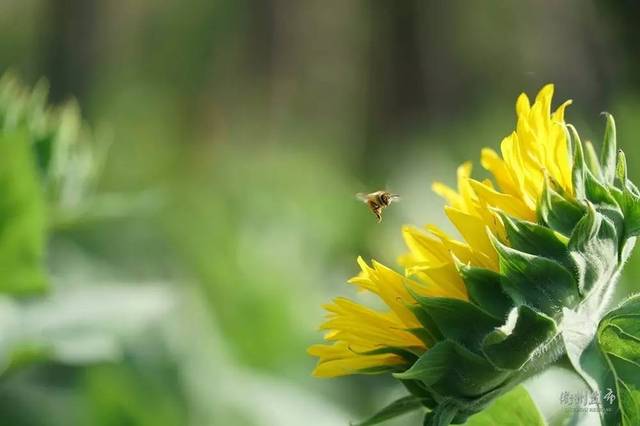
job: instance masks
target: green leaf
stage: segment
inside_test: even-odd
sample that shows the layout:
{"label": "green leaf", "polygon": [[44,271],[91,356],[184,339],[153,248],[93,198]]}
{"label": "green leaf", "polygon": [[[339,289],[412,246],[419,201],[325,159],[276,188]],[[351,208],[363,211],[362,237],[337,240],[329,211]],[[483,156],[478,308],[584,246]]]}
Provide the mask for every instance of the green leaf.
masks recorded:
{"label": "green leaf", "polygon": [[603,144],[601,154],[601,164],[604,178],[606,183],[610,185],[613,184],[615,174],[616,154],[617,147],[615,122],[613,116],[608,113],[603,113],[606,119],[606,125]]}
{"label": "green leaf", "polygon": [[640,235],[640,198],[628,191],[624,190],[619,192],[612,192],[621,207],[624,217],[625,233],[624,238],[634,237]]}
{"label": "green leaf", "polygon": [[626,324],[622,321],[617,321],[603,328],[598,335],[600,347],[604,352],[614,353],[619,357],[628,361],[640,368],[640,317],[627,318]]}
{"label": "green leaf", "polygon": [[591,289],[608,284],[617,267],[618,251],[618,240],[615,227],[610,219],[595,211],[592,205],[588,204],[587,212],[574,229],[569,242],[569,250],[571,259],[578,274],[578,283],[581,294],[586,295]]}
{"label": "green leaf", "polygon": [[597,339],[599,347],[605,357],[615,385],[618,407],[621,424],[625,426],[636,425],[640,422],[640,295],[635,295],[626,300],[622,305],[606,314],[598,328]]}
{"label": "green leaf", "polygon": [[636,294],[631,296],[624,301],[617,307],[608,312],[603,318],[603,320],[610,320],[622,318],[627,317],[631,317],[640,316],[640,294]]}
{"label": "green leaf", "polygon": [[[587,382],[594,391],[598,391],[602,395],[608,395],[608,398],[603,398],[601,416],[604,425],[608,426],[619,425],[628,426],[640,424],[640,294],[629,298],[618,307],[607,313],[599,323],[595,336],[589,332],[590,326],[577,315],[575,323],[564,328],[571,330],[585,329],[584,338],[576,331],[573,336],[563,330],[568,354],[576,370]],[[593,336],[587,344],[586,341],[589,336]]]}
{"label": "green leaf", "polygon": [[572,274],[564,267],[554,260],[521,252],[504,245],[491,235],[492,242],[499,255],[500,271],[503,278],[502,283],[505,290],[518,305],[529,305],[534,307],[548,315],[553,316],[557,314],[566,306],[574,306],[580,301],[577,284]]}
{"label": "green leaf", "polygon": [[420,329],[410,329],[410,331],[423,341],[428,347],[432,346],[437,342],[444,339],[442,332],[439,329],[436,322],[435,322],[430,314],[419,305],[408,305],[408,307],[423,327]]}
{"label": "green leaf", "polygon": [[422,405],[432,410],[437,404],[432,395],[429,389],[421,382],[417,380],[400,380],[400,381],[410,393],[412,395],[420,399]]}
{"label": "green leaf", "polygon": [[483,340],[486,335],[497,327],[502,326],[503,321],[490,315],[471,303],[458,299],[438,297],[427,297],[415,295],[416,301],[425,311],[429,313],[444,337],[458,342],[470,349],[479,351]]}
{"label": "green leaf", "polygon": [[573,149],[572,183],[576,198],[580,199],[584,199],[585,195],[585,175],[586,165],[584,159],[582,144],[576,129],[573,125],[568,124],[564,126],[567,134],[567,139],[572,141]]}
{"label": "green leaf", "polygon": [[638,195],[637,190],[627,178],[626,171],[626,160],[623,152],[619,151],[618,155],[617,172],[616,181],[618,188],[611,188],[612,195],[616,200],[620,206],[624,217],[625,232],[624,237],[627,238],[640,235],[640,195]]}
{"label": "green leaf", "polygon": [[615,176],[617,183],[620,188],[626,188],[628,180],[627,175],[627,167],[625,153],[621,150],[617,153],[616,170]]}
{"label": "green leaf", "polygon": [[598,157],[595,151],[593,144],[589,141],[585,141],[585,162],[590,171],[600,180],[603,180],[602,172]]}
{"label": "green leaf", "polygon": [[45,205],[29,140],[25,132],[0,133],[0,193],[0,251],[0,292],[19,294],[28,294],[45,290],[46,284],[43,268],[45,241]]}
{"label": "green leaf", "polygon": [[619,252],[619,264],[624,265],[631,255],[635,246],[636,241],[637,237],[633,236],[623,241],[622,247]]}
{"label": "green leaf", "polygon": [[510,334],[506,334],[499,330],[492,333],[486,337],[483,348],[488,359],[498,368],[511,369],[519,369],[530,359],[537,350],[556,336],[557,332],[555,322],[550,318],[534,310],[524,304],[518,308],[518,315],[515,326]]}
{"label": "green leaf", "polygon": [[441,404],[434,410],[426,414],[424,419],[423,426],[447,426],[453,422],[455,418],[459,408],[453,403],[448,401]]}
{"label": "green leaf", "polygon": [[540,412],[526,390],[523,386],[519,386],[497,399],[483,411],[470,417],[465,424],[467,426],[543,426],[546,424]]}
{"label": "green leaf", "polygon": [[419,409],[424,407],[423,406],[421,399],[413,395],[409,395],[401,398],[393,402],[363,422],[355,423],[352,426],[369,426],[378,424],[388,420]]}
{"label": "green leaf", "polygon": [[608,189],[601,183],[597,179],[589,170],[585,170],[585,194],[587,199],[593,203],[597,204],[602,203],[617,206],[617,202]]}
{"label": "green leaf", "polygon": [[613,354],[635,365],[638,369],[640,375],[640,294],[628,299],[623,305],[607,314],[602,320],[598,329],[598,342],[601,350],[606,353]]}
{"label": "green leaf", "polygon": [[494,271],[482,268],[474,267],[462,264],[457,265],[460,274],[465,284],[470,300],[484,310],[495,317],[501,319],[506,319],[507,314],[514,305],[512,300],[503,290],[500,280],[500,274]]}
{"label": "green leaf", "polygon": [[439,394],[460,398],[470,398],[479,396],[498,386],[504,382],[508,376],[508,372],[498,370],[482,357],[473,353],[457,343],[450,340],[446,340],[438,343],[427,351],[420,358],[413,366],[404,372],[393,374],[396,378],[404,380],[419,380]]}
{"label": "green leaf", "polygon": [[624,242],[625,238],[625,221],[623,213],[617,201],[615,205],[608,205],[604,204],[594,205],[596,211],[604,217],[609,219],[611,225],[615,228],[614,232],[619,243]]}
{"label": "green leaf", "polygon": [[569,252],[567,246],[567,240],[562,239],[553,230],[528,221],[523,221],[503,215],[501,215],[507,235],[511,247],[519,251],[555,260],[564,265],[567,265]]}
{"label": "green leaf", "polygon": [[623,426],[639,425],[640,420],[640,368],[637,364],[629,362],[628,360],[618,356],[616,353],[607,353],[607,357],[616,381],[616,385],[618,404]]}
{"label": "green leaf", "polygon": [[580,205],[563,197],[555,190],[551,186],[549,179],[545,184],[537,212],[538,218],[540,222],[547,225],[552,229],[566,236],[570,235],[574,227],[584,214],[584,208]]}

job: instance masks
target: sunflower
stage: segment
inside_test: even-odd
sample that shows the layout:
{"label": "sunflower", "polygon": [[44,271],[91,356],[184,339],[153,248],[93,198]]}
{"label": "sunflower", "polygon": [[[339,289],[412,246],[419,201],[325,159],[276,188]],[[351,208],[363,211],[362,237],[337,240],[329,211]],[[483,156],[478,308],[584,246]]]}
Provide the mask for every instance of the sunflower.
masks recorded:
{"label": "sunflower", "polygon": [[405,272],[401,274],[373,260],[370,265],[358,257],[361,272],[348,282],[361,290],[373,293],[388,307],[387,311],[378,311],[342,297],[325,306],[327,318],[320,328],[326,331],[324,338],[333,343],[312,345],[307,352],[319,360],[313,374],[318,377],[332,377],[352,374],[402,370],[412,358],[416,359],[426,352],[435,340],[437,331],[426,327],[415,306],[419,297],[440,297],[467,301],[469,297],[460,269],[462,264],[499,272],[499,255],[492,237],[508,247],[503,213],[515,219],[535,222],[540,201],[547,183],[567,197],[573,197],[572,160],[564,124],[564,111],[571,101],[566,101],[552,112],[551,108],[554,86],[549,84],[541,89],[532,105],[524,92],[516,101],[517,126],[515,130],[500,143],[500,154],[489,148],[481,150],[481,165],[493,175],[494,180],[476,180],[471,177],[472,165],[468,161],[457,168],[457,189],[437,181],[431,188],[446,200],[445,213],[460,234],[461,240],[454,238],[433,225],[428,225],[423,229],[407,226],[401,230],[409,252],[398,259]]}

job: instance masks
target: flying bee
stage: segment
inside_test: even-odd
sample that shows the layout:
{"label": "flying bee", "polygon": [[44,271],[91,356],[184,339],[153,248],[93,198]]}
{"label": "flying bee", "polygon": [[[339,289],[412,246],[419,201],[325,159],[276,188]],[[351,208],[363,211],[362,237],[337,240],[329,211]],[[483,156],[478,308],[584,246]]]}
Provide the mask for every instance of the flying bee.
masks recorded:
{"label": "flying bee", "polygon": [[397,195],[386,191],[378,191],[370,193],[360,193],[356,194],[356,198],[368,205],[370,209],[376,217],[379,224],[382,220],[382,213],[383,209],[393,202],[397,201],[401,198]]}

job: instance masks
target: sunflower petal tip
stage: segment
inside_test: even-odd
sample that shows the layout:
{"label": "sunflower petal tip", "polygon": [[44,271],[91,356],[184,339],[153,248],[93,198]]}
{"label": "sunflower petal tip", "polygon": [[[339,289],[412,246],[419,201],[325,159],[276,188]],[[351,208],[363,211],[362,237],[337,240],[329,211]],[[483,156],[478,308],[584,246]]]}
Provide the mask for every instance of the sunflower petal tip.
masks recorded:
{"label": "sunflower petal tip", "polygon": [[555,89],[555,85],[552,83],[546,83],[540,90],[536,99],[537,102],[539,98],[540,99],[547,98],[551,98],[553,95]]}
{"label": "sunflower petal tip", "polygon": [[362,271],[363,272],[367,272],[369,268],[369,266],[365,260],[362,256],[358,256],[357,261],[357,263],[360,267]]}
{"label": "sunflower petal tip", "polygon": [[458,174],[459,178],[462,177],[469,177],[471,174],[473,167],[473,165],[472,161],[468,160],[462,163],[458,168]]}

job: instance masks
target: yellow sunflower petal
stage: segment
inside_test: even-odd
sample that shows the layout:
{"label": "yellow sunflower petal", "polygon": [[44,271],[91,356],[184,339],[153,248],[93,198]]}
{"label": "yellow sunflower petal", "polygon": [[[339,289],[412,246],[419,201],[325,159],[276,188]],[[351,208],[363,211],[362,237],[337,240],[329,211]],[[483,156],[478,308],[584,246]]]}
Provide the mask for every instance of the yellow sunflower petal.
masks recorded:
{"label": "yellow sunflower petal", "polygon": [[431,264],[439,264],[446,263],[451,261],[448,248],[444,246],[441,241],[435,239],[415,228],[407,226],[402,228],[402,233],[405,243],[413,255],[414,259],[419,262],[428,262]]}
{"label": "yellow sunflower petal", "polygon": [[463,208],[463,199],[461,195],[457,191],[452,188],[441,182],[434,182],[432,185],[432,190],[438,195],[445,199],[449,205],[454,206],[461,209]]}
{"label": "yellow sunflower petal", "polygon": [[470,183],[478,197],[484,201],[489,206],[496,207],[508,214],[515,217],[531,221],[535,220],[535,211],[530,209],[522,200],[512,195],[499,192],[482,183],[474,180],[470,180]]}
{"label": "yellow sunflower petal", "polygon": [[[318,363],[312,374],[316,377],[323,378],[328,378],[354,374],[362,370],[388,365],[400,365],[405,363],[406,361],[398,355],[390,354],[368,355],[359,355],[348,349],[350,348],[333,348],[334,345],[315,345],[308,349],[309,354],[320,358]],[[329,356],[323,358],[324,354]]]}
{"label": "yellow sunflower petal", "polygon": [[528,96],[524,93],[521,93],[517,99],[516,104],[516,112],[518,116],[523,115],[528,115],[530,110],[530,104]]}
{"label": "yellow sunflower petal", "polygon": [[422,265],[415,265],[413,269],[415,273],[421,272],[427,277],[430,284],[426,285],[424,295],[435,297],[447,297],[468,300],[466,288],[463,281],[456,269],[453,263],[438,266]]}
{"label": "yellow sunflower petal", "polygon": [[497,259],[497,255],[485,231],[485,224],[480,218],[473,216],[451,207],[445,207],[445,212],[450,220],[458,230],[468,244],[476,250],[486,254],[493,259]]}

